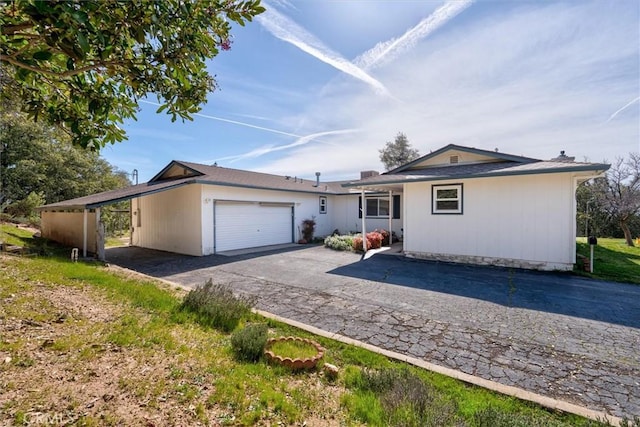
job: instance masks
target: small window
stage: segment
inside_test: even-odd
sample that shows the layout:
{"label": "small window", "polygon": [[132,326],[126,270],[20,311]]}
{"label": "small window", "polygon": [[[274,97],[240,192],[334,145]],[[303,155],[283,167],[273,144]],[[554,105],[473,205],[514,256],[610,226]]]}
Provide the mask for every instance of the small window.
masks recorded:
{"label": "small window", "polygon": [[462,184],[455,184],[451,185],[432,185],[432,214],[462,214],[462,190],[463,188]]}
{"label": "small window", "polygon": [[320,196],[319,199],[319,213],[322,214],[326,214],[327,212],[327,197],[325,196]]}
{"label": "small window", "polygon": [[366,217],[388,217],[390,212],[389,203],[389,198],[366,198]]}

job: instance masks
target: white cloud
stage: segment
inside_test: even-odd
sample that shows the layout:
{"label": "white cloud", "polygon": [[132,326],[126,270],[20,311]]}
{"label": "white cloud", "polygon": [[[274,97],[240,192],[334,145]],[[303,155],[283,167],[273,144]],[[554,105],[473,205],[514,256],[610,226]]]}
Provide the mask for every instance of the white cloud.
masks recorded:
{"label": "white cloud", "polygon": [[354,62],[364,69],[368,69],[381,66],[392,61],[399,55],[406,52],[411,49],[421,40],[440,28],[472,4],[474,0],[450,0],[439,8],[426,18],[422,20],[415,26],[407,31],[401,36],[378,44],[369,50],[358,56]]}
{"label": "white cloud", "polygon": [[272,7],[267,7],[267,10],[255,19],[276,37],[293,45],[312,56],[355,78],[360,80],[366,83],[375,89],[378,94],[388,95],[388,90],[382,83],[370,75],[365,71],[326,46],[314,36],[290,19],[280,13]]}
{"label": "white cloud", "polygon": [[629,102],[619,109],[614,112],[609,118],[607,121],[608,122],[615,118],[619,113],[623,112],[623,111],[639,101],[640,101],[640,97],[638,97]]}
{"label": "white cloud", "polygon": [[357,135],[334,135],[331,140],[337,148],[315,145],[294,148],[278,159],[262,165],[259,169],[265,172],[294,174],[300,177],[319,169],[327,179],[355,178],[358,170],[381,168],[377,151],[399,131],[405,132],[412,144],[424,154],[450,143],[454,143],[538,158],[553,158],[562,150],[580,160],[585,156],[595,162],[637,150],[640,137],[638,109],[629,109],[639,101],[629,102],[629,94],[640,93],[639,69],[638,14],[629,13],[630,1],[606,6],[597,1],[592,3],[512,4],[505,10],[498,8],[463,26],[449,29],[447,37],[428,38],[415,45],[410,55],[387,56],[395,60],[378,68],[377,75],[402,102],[374,96],[369,93],[343,90],[343,81],[322,99],[307,108],[303,114],[315,123],[328,123],[335,127],[361,129]]}
{"label": "white cloud", "polygon": [[305,145],[320,138],[325,136],[351,134],[357,131],[354,129],[345,129],[341,130],[337,130],[320,132],[301,137],[292,143],[274,146],[272,145],[265,146],[255,149],[243,154],[223,157],[217,160],[219,161],[229,160],[231,164],[240,160],[259,157],[271,153]]}
{"label": "white cloud", "polygon": [[[301,137],[300,135],[271,128],[255,125],[245,122],[228,119],[224,118],[201,113],[193,113],[194,116],[196,116],[218,121],[232,124],[245,127],[264,131],[272,133],[295,137]],[[141,100],[138,102],[156,106],[160,106],[161,104],[154,102],[143,100]]]}

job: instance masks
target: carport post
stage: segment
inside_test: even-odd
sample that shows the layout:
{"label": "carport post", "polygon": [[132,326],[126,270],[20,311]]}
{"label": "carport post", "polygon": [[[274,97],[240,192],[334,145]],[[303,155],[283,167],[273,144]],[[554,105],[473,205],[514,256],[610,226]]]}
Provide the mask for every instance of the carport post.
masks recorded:
{"label": "carport post", "polygon": [[101,208],[97,207],[95,210],[95,224],[96,240],[96,250],[95,252],[98,260],[103,261],[105,260],[104,247],[104,232],[103,225],[101,221]]}
{"label": "carport post", "polygon": [[367,249],[366,230],[366,223],[365,219],[366,215],[366,206],[365,191],[363,188],[361,191],[361,201],[362,199],[361,207],[362,213],[361,211],[362,223],[362,240],[363,250],[366,254]]}
{"label": "carport post", "polygon": [[390,190],[389,193],[389,226],[388,230],[389,236],[389,246],[391,246],[392,242],[392,237],[391,239],[392,233],[392,228],[393,208],[393,201],[392,190]]}
{"label": "carport post", "polygon": [[87,258],[87,239],[88,219],[88,210],[85,208],[83,212],[83,258]]}

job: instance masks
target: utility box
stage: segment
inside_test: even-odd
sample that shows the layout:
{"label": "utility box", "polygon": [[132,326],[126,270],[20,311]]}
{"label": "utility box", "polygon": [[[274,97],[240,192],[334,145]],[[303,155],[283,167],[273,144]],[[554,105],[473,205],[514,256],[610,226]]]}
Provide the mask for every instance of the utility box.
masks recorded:
{"label": "utility box", "polygon": [[590,236],[589,238],[588,236],[588,241],[589,245],[597,245],[597,238],[594,236]]}

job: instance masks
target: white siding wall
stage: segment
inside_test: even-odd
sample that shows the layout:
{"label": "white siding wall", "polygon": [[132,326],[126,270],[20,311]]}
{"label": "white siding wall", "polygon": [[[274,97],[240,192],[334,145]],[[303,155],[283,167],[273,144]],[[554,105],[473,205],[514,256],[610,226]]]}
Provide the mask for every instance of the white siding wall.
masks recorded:
{"label": "white siding wall", "polygon": [[[481,262],[508,265],[517,265],[548,269],[570,269],[574,262],[575,248],[573,177],[569,173],[491,178],[442,182],[436,184],[463,183],[463,215],[431,215],[431,183],[406,184],[404,194],[405,233],[404,250],[413,255],[437,258],[437,254],[454,255],[448,259],[456,260],[455,256],[466,257],[493,258],[475,260]],[[523,262],[499,262],[503,260],[518,260]]]}
{"label": "white siding wall", "polygon": [[[347,233],[351,231],[362,232],[362,220],[359,216],[359,198],[360,194],[334,196],[335,201],[333,203],[334,207],[333,212],[334,229],[336,228],[342,233]],[[366,225],[367,231],[371,231],[382,228],[386,230],[390,227],[388,218],[366,218]],[[403,226],[402,218],[398,219],[392,219],[392,230],[396,232],[396,235],[400,237],[402,234],[401,230]],[[401,218],[403,213],[401,204]]]}
{"label": "white siding wall", "polygon": [[[41,214],[41,231],[42,237],[55,241],[67,246],[79,248],[82,254],[83,242],[84,212],[59,212],[43,211]],[[96,253],[96,243],[95,212],[89,212],[87,216],[87,252]]]}
{"label": "white siding wall", "polygon": [[188,185],[153,194],[132,200],[132,245],[137,246],[196,256],[203,255],[202,247],[201,214],[202,209],[201,190],[201,185]]}
{"label": "white siding wall", "polygon": [[237,187],[231,187],[207,185],[198,185],[202,190],[203,207],[201,216],[203,245],[202,250],[205,255],[214,254],[214,248],[213,201],[217,200],[289,203],[294,203],[294,230],[295,242],[300,238],[299,228],[303,220],[315,217],[316,224],[315,236],[325,236],[333,232],[332,210],[334,206],[334,196],[327,196],[328,214],[319,214],[319,194],[311,194],[281,191],[252,189]]}

